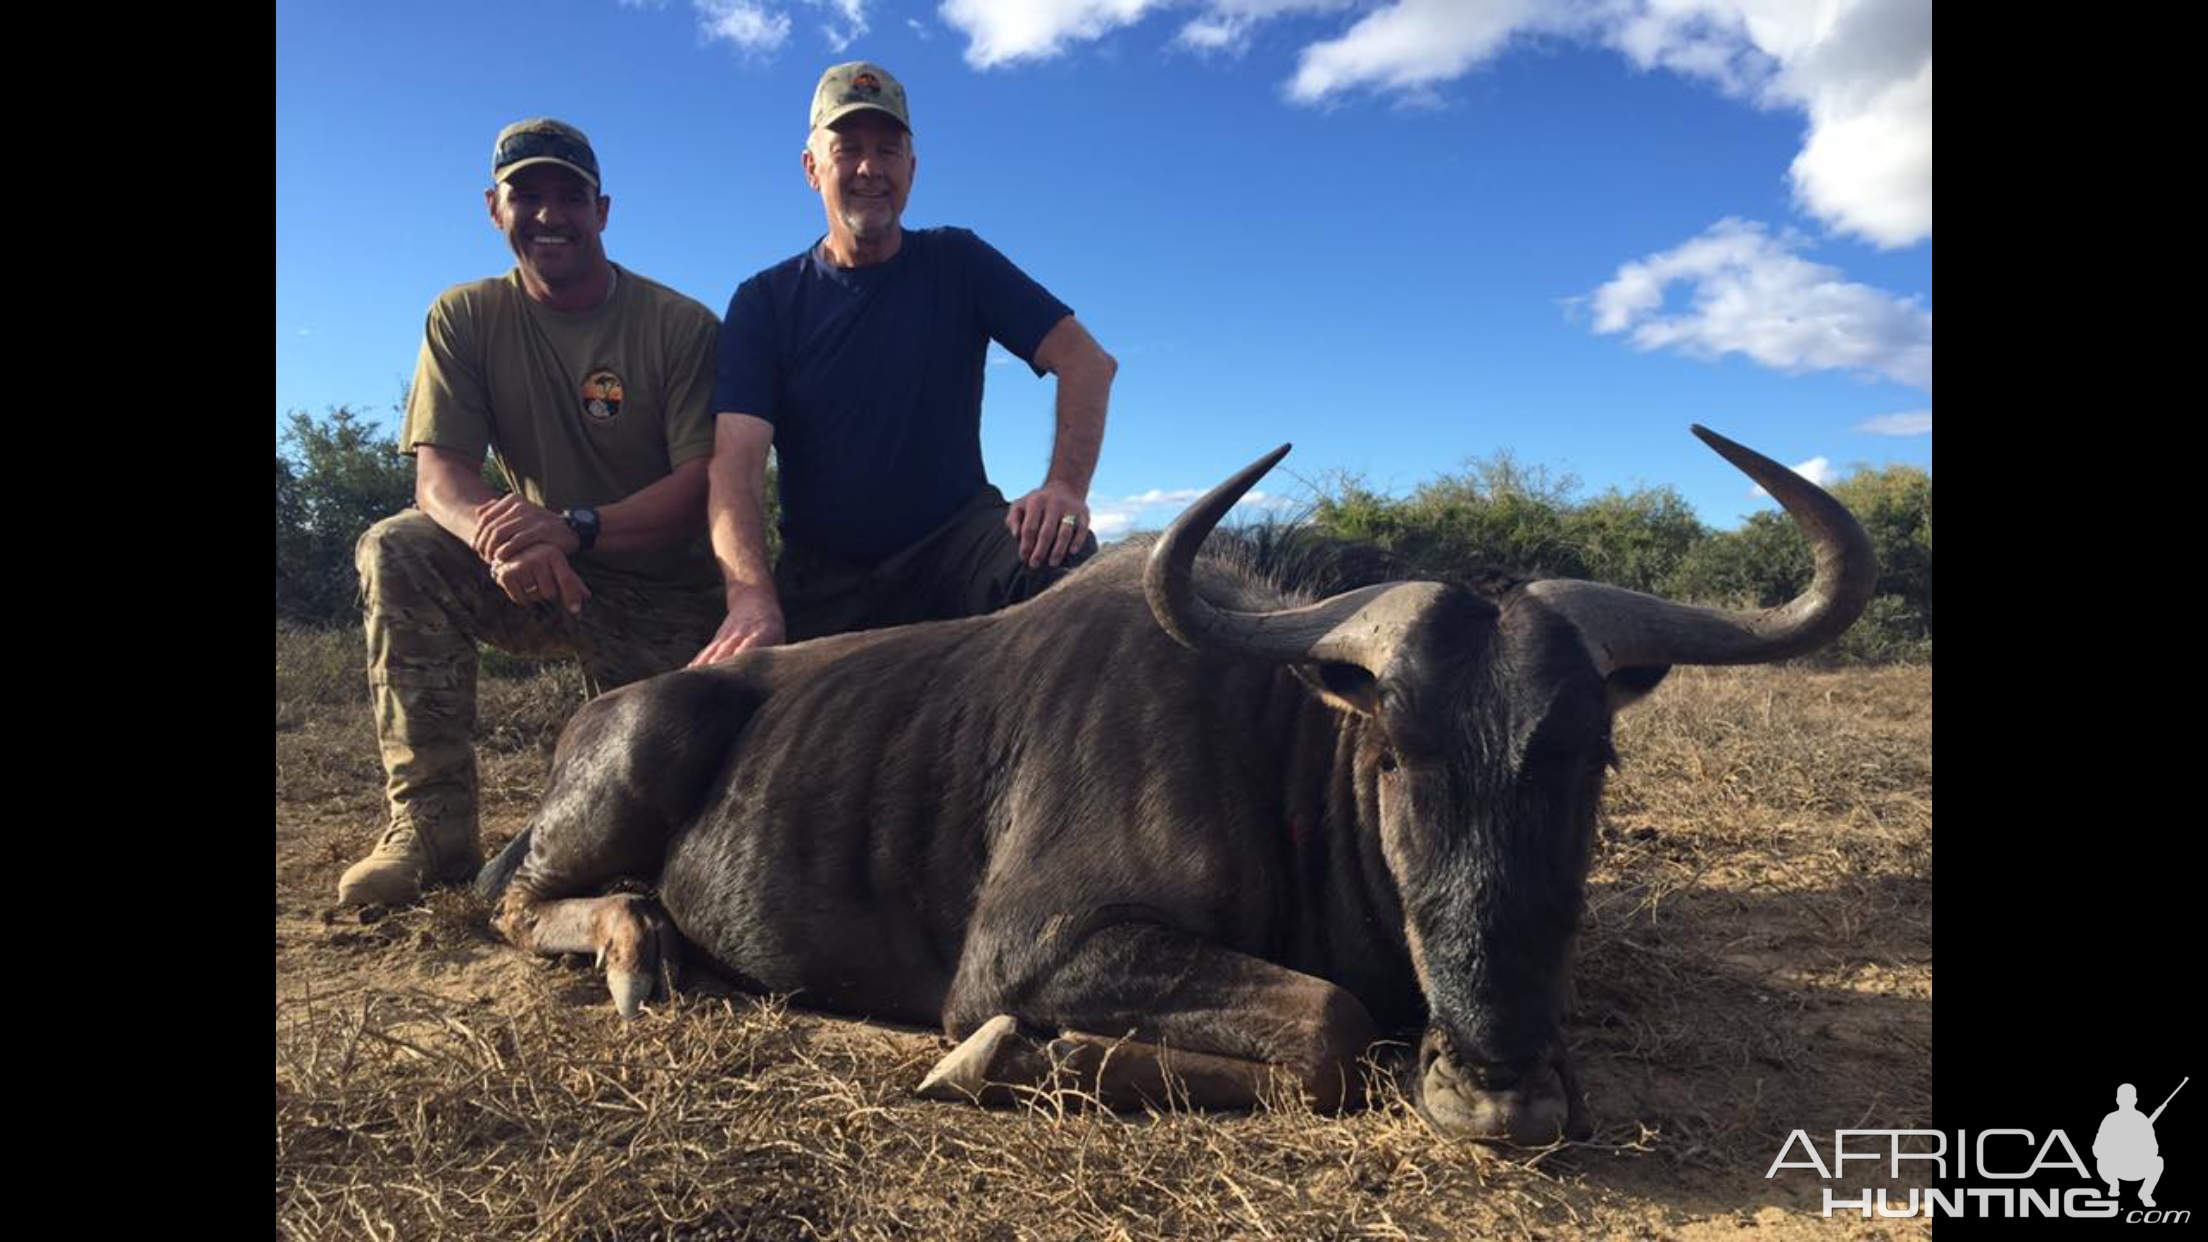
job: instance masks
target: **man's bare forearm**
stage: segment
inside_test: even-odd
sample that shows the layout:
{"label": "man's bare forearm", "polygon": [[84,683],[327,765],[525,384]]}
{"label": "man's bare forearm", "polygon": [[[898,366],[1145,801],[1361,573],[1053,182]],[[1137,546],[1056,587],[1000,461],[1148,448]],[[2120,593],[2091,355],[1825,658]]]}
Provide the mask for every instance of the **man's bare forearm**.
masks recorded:
{"label": "man's bare forearm", "polygon": [[1069,316],[1053,329],[1038,352],[1037,360],[1057,376],[1056,423],[1052,457],[1046,481],[1069,487],[1077,499],[1086,497],[1099,458],[1107,417],[1110,391],[1118,364],[1075,319]]}
{"label": "man's bare forearm", "polygon": [[463,454],[424,443],[416,447],[416,505],[447,532],[472,546],[477,532],[479,507],[497,497],[497,493],[481,477],[481,455],[471,461]]}
{"label": "man's bare forearm", "polygon": [[737,422],[738,415],[722,415],[716,426],[716,448],[709,467],[708,514],[712,547],[724,582],[732,590],[771,589],[772,577],[764,519],[765,444],[759,440],[759,428]]}
{"label": "man's bare forearm", "polygon": [[[537,543],[551,543],[570,555],[580,550],[580,539],[558,512],[516,495],[501,496],[481,478],[481,461],[429,445],[417,446],[417,505],[442,527],[474,548],[488,561],[516,554]],[[598,507],[601,530],[593,551],[620,553],[650,550],[694,537],[704,517],[707,464],[701,457],[676,467],[671,474],[617,501]],[[489,522],[488,538],[480,538]]]}
{"label": "man's bare forearm", "polygon": [[677,465],[672,473],[614,504],[598,507],[601,529],[594,551],[622,553],[655,549],[694,537],[705,516],[708,464],[703,457]]}
{"label": "man's bare forearm", "polygon": [[1073,374],[1061,375],[1057,397],[1056,424],[1048,481],[1064,483],[1079,497],[1086,497],[1099,459],[1107,414],[1111,372],[1105,371],[1100,378],[1085,377],[1077,380]]}

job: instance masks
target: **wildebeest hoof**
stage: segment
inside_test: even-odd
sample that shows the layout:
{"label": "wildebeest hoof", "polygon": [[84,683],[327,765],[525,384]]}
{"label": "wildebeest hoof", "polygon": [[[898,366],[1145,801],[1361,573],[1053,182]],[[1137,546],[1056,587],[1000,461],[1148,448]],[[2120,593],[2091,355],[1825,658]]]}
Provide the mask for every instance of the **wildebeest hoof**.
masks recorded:
{"label": "wildebeest hoof", "polygon": [[647,897],[628,895],[606,898],[595,919],[596,961],[606,972],[608,988],[623,1020],[633,1019],[646,1001],[654,998],[671,999],[675,986],[680,939],[672,924]]}
{"label": "wildebeest hoof", "polygon": [[1033,1081],[1035,1051],[1019,1032],[1019,1024],[1012,1015],[999,1014],[984,1023],[932,1068],[915,1091],[922,1098],[964,1102],[999,1103],[1010,1098],[1005,1084]]}
{"label": "wildebeest hoof", "polygon": [[607,977],[608,986],[620,1016],[625,1020],[633,1019],[640,1010],[643,1003],[651,999],[657,982],[652,975],[633,971],[609,970]]}

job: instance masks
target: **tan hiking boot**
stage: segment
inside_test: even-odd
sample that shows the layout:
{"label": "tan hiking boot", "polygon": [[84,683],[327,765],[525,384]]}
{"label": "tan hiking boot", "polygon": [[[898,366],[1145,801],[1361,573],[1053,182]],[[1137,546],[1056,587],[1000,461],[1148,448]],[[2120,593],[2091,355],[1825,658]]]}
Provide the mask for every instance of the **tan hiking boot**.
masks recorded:
{"label": "tan hiking boot", "polygon": [[[479,841],[470,826],[465,839],[432,842],[414,823],[402,821],[388,827],[374,850],[365,858],[351,866],[340,879],[338,897],[340,905],[395,905],[411,903],[418,899],[424,882],[460,882],[473,876],[483,862]],[[439,837],[459,837],[457,832],[444,832]]]}

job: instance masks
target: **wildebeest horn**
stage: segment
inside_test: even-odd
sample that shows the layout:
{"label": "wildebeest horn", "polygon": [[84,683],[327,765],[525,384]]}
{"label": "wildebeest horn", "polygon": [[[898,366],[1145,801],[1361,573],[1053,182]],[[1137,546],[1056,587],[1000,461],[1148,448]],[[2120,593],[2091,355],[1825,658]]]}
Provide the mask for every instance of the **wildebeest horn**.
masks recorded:
{"label": "wildebeest horn", "polygon": [[1305,607],[1258,613],[1219,609],[1202,598],[1193,585],[1193,562],[1204,539],[1234,504],[1291,450],[1286,443],[1213,489],[1172,523],[1150,553],[1144,583],[1152,612],[1165,630],[1185,646],[1234,656],[1288,663],[1331,661],[1353,664],[1378,677],[1385,670],[1400,639],[1443,589],[1436,583],[1384,583],[1344,593]]}
{"label": "wildebeest horn", "polygon": [[1872,597],[1877,577],[1876,557],[1868,536],[1849,511],[1825,491],[1776,462],[1697,425],[1691,431],[1774,496],[1811,542],[1817,563],[1813,581],[1803,594],[1786,604],[1761,611],[1737,612],[1684,605],[1617,587],[1579,580],[1553,579],[1533,583],[1526,592],[1567,617],[1580,632],[1604,676],[1622,668],[1682,664],[1739,664],[1771,662],[1813,650],[1837,637],[1857,618]]}

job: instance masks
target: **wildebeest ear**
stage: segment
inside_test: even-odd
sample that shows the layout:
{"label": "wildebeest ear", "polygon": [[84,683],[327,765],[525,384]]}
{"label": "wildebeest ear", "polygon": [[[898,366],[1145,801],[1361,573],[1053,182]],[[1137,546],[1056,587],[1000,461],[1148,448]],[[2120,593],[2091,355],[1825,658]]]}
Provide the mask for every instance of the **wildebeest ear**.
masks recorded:
{"label": "wildebeest ear", "polygon": [[1379,697],[1377,679],[1368,671],[1357,665],[1339,662],[1324,662],[1292,665],[1294,673],[1331,705],[1341,710],[1369,717],[1377,714]]}
{"label": "wildebeest ear", "polygon": [[1621,668],[1605,679],[1605,691],[1608,709],[1613,714],[1632,704],[1652,691],[1671,670],[1670,665]]}

